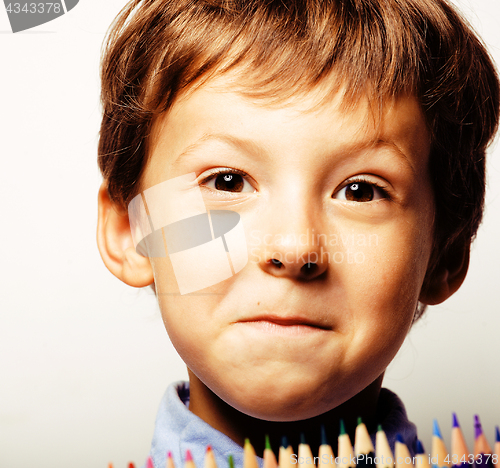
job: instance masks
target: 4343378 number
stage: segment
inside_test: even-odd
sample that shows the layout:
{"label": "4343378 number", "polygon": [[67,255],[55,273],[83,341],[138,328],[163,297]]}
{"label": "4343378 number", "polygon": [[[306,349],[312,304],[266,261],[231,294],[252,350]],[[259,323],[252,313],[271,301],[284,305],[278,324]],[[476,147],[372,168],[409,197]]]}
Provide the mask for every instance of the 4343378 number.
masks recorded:
{"label": "4343378 number", "polygon": [[57,2],[55,3],[43,2],[45,3],[11,3],[7,4],[6,9],[8,13],[14,13],[18,14],[22,13],[41,14],[48,13],[46,14],[55,13],[57,14],[62,12],[62,4]]}

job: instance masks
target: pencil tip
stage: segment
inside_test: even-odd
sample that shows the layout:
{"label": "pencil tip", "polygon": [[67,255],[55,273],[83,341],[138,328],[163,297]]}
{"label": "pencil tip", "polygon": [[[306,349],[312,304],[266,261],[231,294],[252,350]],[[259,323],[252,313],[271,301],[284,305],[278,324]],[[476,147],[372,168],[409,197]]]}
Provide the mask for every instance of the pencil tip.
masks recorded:
{"label": "pencil tip", "polygon": [[171,459],[173,458],[172,453],[171,451],[168,451],[167,456],[167,458]]}
{"label": "pencil tip", "polygon": [[206,450],[207,453],[211,451],[212,451],[211,445],[207,445]]}
{"label": "pencil tip", "polygon": [[154,468],[154,465],[151,457],[148,457],[146,465],[146,468]]}
{"label": "pencil tip", "polygon": [[265,449],[267,449],[272,450],[269,437],[267,433],[265,436]]}
{"label": "pencil tip", "polygon": [[306,444],[305,434],[302,431],[300,434],[300,444]]}
{"label": "pencil tip", "polygon": [[134,463],[130,462],[128,466],[128,468],[135,468],[135,467]]}
{"label": "pencil tip", "polygon": [[452,413],[453,423],[453,427],[460,428],[460,427],[457,416],[455,412]]}
{"label": "pencil tip", "polygon": [[229,455],[228,458],[228,462],[229,468],[234,468],[234,459],[232,455]]}
{"label": "pencil tip", "polygon": [[404,443],[404,441],[402,435],[399,433],[397,433],[396,436],[396,441],[400,443]]}
{"label": "pencil tip", "polygon": [[251,445],[250,442],[249,438],[245,438],[244,442],[244,446],[247,447]]}
{"label": "pencil tip", "polygon": [[500,442],[500,430],[499,426],[496,426],[496,442]]}
{"label": "pencil tip", "polygon": [[186,452],[186,462],[190,462],[193,461],[192,455],[189,449],[187,449]]}
{"label": "pencil tip", "polygon": [[379,424],[377,427],[377,432],[383,432],[382,425]]}
{"label": "pencil tip", "polygon": [[340,419],[340,434],[338,435],[342,435],[346,434],[346,432],[344,423],[343,419]]}
{"label": "pencil tip", "polygon": [[434,419],[433,422],[433,435],[438,437],[442,439],[442,437],[438,423],[436,419]]}
{"label": "pencil tip", "polygon": [[363,424],[362,423],[362,419],[363,418],[359,417],[357,419],[357,425]]}
{"label": "pencil tip", "polygon": [[327,439],[325,426],[322,423],[321,428],[321,445],[328,445],[328,443]]}
{"label": "pencil tip", "polygon": [[416,447],[416,453],[419,454],[423,454],[425,453],[424,448],[422,442],[418,439],[417,438]]}
{"label": "pencil tip", "polygon": [[479,437],[483,432],[481,423],[478,415],[474,415],[474,420],[475,434],[475,438]]}

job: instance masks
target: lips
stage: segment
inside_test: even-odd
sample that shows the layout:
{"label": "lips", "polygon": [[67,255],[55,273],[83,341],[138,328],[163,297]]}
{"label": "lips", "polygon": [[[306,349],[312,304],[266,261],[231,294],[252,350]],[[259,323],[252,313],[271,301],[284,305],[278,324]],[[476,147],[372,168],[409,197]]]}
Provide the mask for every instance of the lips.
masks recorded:
{"label": "lips", "polygon": [[310,319],[305,317],[295,316],[286,317],[273,315],[262,315],[258,316],[240,320],[239,322],[242,323],[260,322],[265,323],[265,322],[279,326],[288,327],[295,327],[300,326],[316,328],[326,330],[332,329],[319,321],[314,321]]}

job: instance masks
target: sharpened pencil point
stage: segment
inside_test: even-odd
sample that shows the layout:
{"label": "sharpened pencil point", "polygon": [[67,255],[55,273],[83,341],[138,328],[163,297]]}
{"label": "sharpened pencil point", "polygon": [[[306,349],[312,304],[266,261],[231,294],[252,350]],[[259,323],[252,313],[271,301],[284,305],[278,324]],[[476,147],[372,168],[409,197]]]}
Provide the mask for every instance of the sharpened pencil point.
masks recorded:
{"label": "sharpened pencil point", "polygon": [[232,455],[229,455],[228,458],[228,462],[229,468],[234,468],[235,464],[234,466],[234,459]]}
{"label": "sharpened pencil point", "polygon": [[211,445],[207,445],[206,450],[206,452],[210,452],[212,450]]}
{"label": "sharpened pencil point", "polygon": [[474,420],[475,434],[475,438],[476,438],[483,434],[482,426],[478,415],[474,415]]}
{"label": "sharpened pencil point", "polygon": [[302,431],[300,434],[300,444],[306,444],[305,434]]}
{"label": "sharpened pencil point", "polygon": [[327,437],[326,434],[326,430],[324,425],[321,425],[321,445],[328,445]]}
{"label": "sharpened pencil point", "polygon": [[357,425],[363,424],[362,423],[362,419],[363,418],[359,417],[357,419]]}
{"label": "sharpened pencil point", "polygon": [[404,441],[402,435],[399,433],[397,433],[396,436],[396,441],[400,443],[404,443]]}
{"label": "sharpened pencil point", "polygon": [[272,450],[269,437],[266,433],[265,438],[265,449],[267,449]]}
{"label": "sharpened pencil point", "polygon": [[456,428],[454,427],[460,428],[460,427],[457,416],[455,412],[453,412],[452,415],[452,424],[454,428]]}
{"label": "sharpened pencil point", "polygon": [[434,419],[433,422],[433,435],[439,437],[441,440],[442,438],[442,437],[440,429],[438,423],[436,419]]}
{"label": "sharpened pencil point", "polygon": [[500,430],[499,426],[496,426],[496,442],[500,442]]}
{"label": "sharpened pencil point", "polygon": [[186,462],[190,462],[193,461],[192,455],[189,449],[187,449],[186,452]]}
{"label": "sharpened pencil point", "polygon": [[146,465],[146,468],[154,468],[154,465],[151,457],[148,457]]}
{"label": "sharpened pencil point", "polygon": [[346,434],[345,426],[344,423],[343,419],[340,419],[340,431],[339,436],[342,435]]}
{"label": "sharpened pencil point", "polygon": [[288,448],[289,445],[288,440],[286,436],[283,436],[282,439],[281,446],[285,448]]}
{"label": "sharpened pencil point", "polygon": [[382,427],[383,426],[379,424],[377,427],[377,432],[383,431]]}
{"label": "sharpened pencil point", "polygon": [[418,439],[417,438],[416,447],[416,454],[423,454],[425,453],[424,448],[422,442]]}

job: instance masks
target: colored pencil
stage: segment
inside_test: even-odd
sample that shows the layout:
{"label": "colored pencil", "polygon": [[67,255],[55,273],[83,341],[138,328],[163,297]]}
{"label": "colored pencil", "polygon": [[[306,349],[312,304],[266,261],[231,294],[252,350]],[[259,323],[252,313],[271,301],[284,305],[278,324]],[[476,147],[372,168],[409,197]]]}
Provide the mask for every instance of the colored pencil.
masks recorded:
{"label": "colored pencil", "polygon": [[148,457],[146,464],[146,468],[154,468],[154,465],[151,457]]}
{"label": "colored pencil", "polygon": [[286,437],[282,437],[282,444],[279,450],[279,454],[278,459],[279,468],[288,468],[292,467],[292,468],[296,467],[296,463],[293,463],[293,450]]}
{"label": "colored pencil", "polygon": [[494,459],[494,464],[495,468],[500,468],[500,430],[499,426],[496,426],[496,437],[494,453],[496,457],[496,462]]}
{"label": "colored pencil", "polygon": [[477,468],[490,468],[493,466],[491,456],[494,454],[483,432],[481,423],[478,415],[475,415],[474,418],[475,435],[474,450],[474,456],[475,460],[474,463]]}
{"label": "colored pencil", "polygon": [[401,435],[398,433],[396,437],[395,448],[395,467],[400,468],[413,467],[413,463],[411,455]]}
{"label": "colored pencil", "polygon": [[418,439],[416,445],[415,466],[421,468],[430,468],[429,457],[425,452],[424,449],[422,442]]}
{"label": "colored pencil", "polygon": [[[192,455],[189,449],[187,449],[186,452],[186,456],[184,466],[184,468],[196,468],[196,466],[192,457]],[[147,468],[149,468],[148,466]]]}
{"label": "colored pencil", "polygon": [[306,442],[304,433],[300,433],[300,442],[298,448],[298,459],[300,464],[304,464],[311,467],[315,468],[314,458],[310,446]]}
{"label": "colored pencil", "polygon": [[358,423],[356,428],[355,437],[354,451],[356,456],[356,463],[358,467],[366,467],[374,465],[375,450],[373,446],[372,442],[365,424],[363,423],[361,418],[358,418]]}
{"label": "colored pencil", "polygon": [[243,468],[259,468],[259,466],[257,462],[256,455],[255,451],[248,438],[246,438],[244,444],[244,457]]}
{"label": "colored pencil", "polygon": [[269,437],[267,434],[265,437],[265,447],[263,455],[263,468],[278,468],[278,464],[276,458],[276,457],[271,447]]}
{"label": "colored pencil", "polygon": [[391,450],[385,433],[379,424],[376,436],[376,445],[375,449],[376,457],[376,468],[391,468],[394,463],[394,458]]}
{"label": "colored pencil", "polygon": [[[217,466],[214,454],[212,449],[210,445],[208,445],[206,449],[206,451],[204,461],[204,468],[217,468]],[[168,465],[167,463],[167,468],[171,468]]]}
{"label": "colored pencil", "polygon": [[471,465],[469,457],[471,453],[467,447],[464,437],[457,418],[456,413],[452,413],[453,421],[451,439],[451,461],[454,466],[462,468],[466,468]]}
{"label": "colored pencil", "polygon": [[431,454],[431,460],[432,466],[440,468],[445,467],[450,467],[451,465],[449,454],[444,443],[439,426],[437,420],[434,420],[433,425],[432,447]]}
{"label": "colored pencil", "polygon": [[341,418],[340,423],[340,432],[338,438],[338,449],[337,468],[353,468],[355,465],[355,458],[353,448],[349,436],[346,432],[344,422]]}
{"label": "colored pencil", "polygon": [[228,458],[228,467],[231,468],[235,468],[234,461],[234,459],[232,455],[229,455]]}
{"label": "colored pencil", "polygon": [[321,425],[321,444],[319,448],[318,457],[319,457],[318,464],[318,468],[324,467],[335,467],[336,465],[334,454],[332,449],[328,442],[324,425]]}
{"label": "colored pencil", "polygon": [[135,467],[134,463],[130,462],[128,466],[128,468],[135,468]]}

